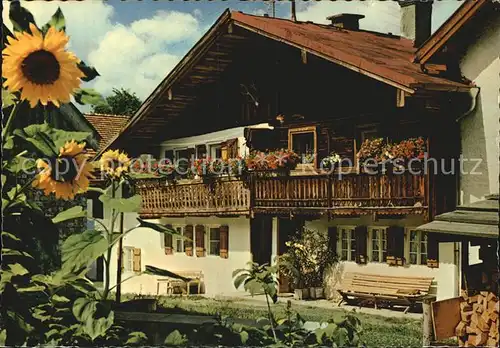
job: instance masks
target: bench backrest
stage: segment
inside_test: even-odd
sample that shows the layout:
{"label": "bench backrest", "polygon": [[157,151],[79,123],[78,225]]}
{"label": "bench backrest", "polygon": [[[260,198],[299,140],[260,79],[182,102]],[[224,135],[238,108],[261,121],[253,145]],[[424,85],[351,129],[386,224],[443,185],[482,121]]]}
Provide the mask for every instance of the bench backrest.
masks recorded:
{"label": "bench backrest", "polygon": [[347,291],[372,293],[387,294],[402,294],[407,293],[409,294],[417,292],[422,295],[428,294],[433,278],[429,277],[390,276],[386,275],[379,275],[351,272],[347,272],[342,280],[340,290]]}

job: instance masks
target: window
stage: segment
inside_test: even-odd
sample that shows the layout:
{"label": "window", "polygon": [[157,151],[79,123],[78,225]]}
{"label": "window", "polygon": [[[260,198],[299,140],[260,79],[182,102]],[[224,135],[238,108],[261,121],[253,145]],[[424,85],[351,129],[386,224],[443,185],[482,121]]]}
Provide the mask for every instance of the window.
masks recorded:
{"label": "window", "polygon": [[222,148],[221,144],[210,145],[210,156],[212,160],[215,159],[221,159],[222,157]]}
{"label": "window", "polygon": [[[289,129],[288,138],[289,148],[295,152],[300,156],[305,156],[306,163],[311,163],[312,156],[315,156],[317,152],[316,149],[316,127],[312,126],[313,127],[305,127],[299,128]],[[316,166],[316,158],[314,158],[314,163]]]}
{"label": "window", "polygon": [[133,247],[124,247],[123,250],[122,266],[124,271],[127,272],[131,272],[133,271],[134,249]]}
{"label": "window", "polygon": [[207,149],[206,145],[202,144],[203,145],[197,145],[195,146],[195,150],[196,154],[195,154],[197,159],[201,159],[206,158],[207,154]]}
{"label": "window", "polygon": [[356,241],[354,233],[354,227],[339,226],[338,229],[340,236],[338,249],[342,260],[355,261],[356,259]]}
{"label": "window", "polygon": [[220,230],[219,226],[214,228],[210,228],[209,231],[209,255],[214,255],[219,256],[220,254]]}
{"label": "window", "polygon": [[189,149],[177,150],[175,152],[175,159],[174,163],[178,168],[180,174],[186,174],[188,171],[190,166],[191,160],[191,155],[192,155],[194,151],[195,150],[191,148],[191,149],[187,148]]}
{"label": "window", "polygon": [[369,261],[376,262],[386,262],[387,252],[387,227],[376,227],[370,228],[369,239],[371,242],[371,260]]}
{"label": "window", "polygon": [[183,242],[183,231],[182,227],[176,227],[175,229],[179,235],[177,236],[175,236],[175,252],[181,253],[185,251],[184,249]]}
{"label": "window", "polygon": [[408,240],[409,246],[408,250],[409,262],[411,264],[419,265],[423,264],[427,264],[427,254],[428,236],[426,232],[418,231],[411,229],[408,232]]}

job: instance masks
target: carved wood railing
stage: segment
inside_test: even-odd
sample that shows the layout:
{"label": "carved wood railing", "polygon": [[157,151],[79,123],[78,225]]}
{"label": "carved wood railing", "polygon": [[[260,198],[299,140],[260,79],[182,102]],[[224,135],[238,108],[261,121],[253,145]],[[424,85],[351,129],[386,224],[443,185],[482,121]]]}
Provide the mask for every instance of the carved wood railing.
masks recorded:
{"label": "carved wood railing", "polygon": [[211,185],[200,182],[183,183],[166,185],[164,181],[153,179],[138,181],[137,187],[142,199],[141,217],[154,218],[163,216],[216,215],[230,215],[249,214],[250,212],[276,214],[293,212],[302,213],[327,213],[335,215],[381,214],[392,215],[415,213],[427,215],[428,197],[427,175],[404,174],[372,175],[361,173],[345,174],[341,176],[288,176],[266,177],[253,176],[250,182],[250,190],[241,180],[220,180]]}
{"label": "carved wood railing", "polygon": [[255,178],[252,185],[252,208],[257,212],[285,212],[289,210],[308,211],[327,211],[340,215],[369,213],[378,211],[387,214],[413,212],[425,213],[428,202],[426,176],[406,172],[402,174],[372,175],[360,173],[345,174],[341,176],[299,176]]}
{"label": "carved wood railing", "polygon": [[215,182],[212,186],[201,182],[172,184],[166,185],[164,181],[156,179],[145,179],[137,182],[137,189],[142,198],[142,207],[139,215],[145,218],[157,218],[163,216],[211,215],[226,215],[245,214],[249,212],[250,202],[250,193],[241,180],[224,180]]}

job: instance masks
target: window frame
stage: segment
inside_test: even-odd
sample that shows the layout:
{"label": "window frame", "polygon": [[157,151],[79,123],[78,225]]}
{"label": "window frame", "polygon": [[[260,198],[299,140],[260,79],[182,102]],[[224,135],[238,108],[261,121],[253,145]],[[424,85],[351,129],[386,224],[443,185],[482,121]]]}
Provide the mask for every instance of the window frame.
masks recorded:
{"label": "window frame", "polygon": [[[353,240],[355,243],[356,239],[355,232],[356,226],[352,225],[336,225],[337,233],[337,254],[340,255],[340,260],[345,261],[356,262],[356,254],[357,244],[356,249],[352,250],[351,247]],[[348,246],[347,251],[347,255],[346,259],[343,259],[342,254],[343,250],[342,245],[343,239],[342,230],[344,229],[349,231],[349,241],[347,245]]]}
{"label": "window frame", "polygon": [[[424,233],[427,234],[427,232],[416,230],[417,226],[405,227],[405,251],[404,255],[408,265],[427,265],[428,256],[429,240],[425,241],[426,247],[426,259],[424,263],[422,263],[422,245],[423,241],[422,240],[422,236]],[[416,231],[418,239],[417,244],[417,262],[412,264],[411,260],[411,231]]]}
{"label": "window frame", "polygon": [[[173,253],[176,254],[185,254],[184,245],[184,231],[185,225],[172,225],[172,229],[176,230],[176,232],[179,228],[181,229],[180,233],[180,237],[176,235],[172,235],[172,245]],[[177,242],[180,241],[181,245],[181,249],[180,252],[177,248]]]}
{"label": "window frame", "polygon": [[[367,247],[368,261],[376,263],[386,263],[387,259],[387,231],[390,226],[368,226],[367,229]],[[383,239],[379,237],[378,244],[378,260],[376,261],[373,260],[373,234],[374,230],[380,230],[385,232],[385,251],[383,248]],[[384,250],[386,259],[384,261]]]}
{"label": "window frame", "polygon": [[317,127],[315,126],[308,126],[304,127],[288,128],[288,148],[291,152],[293,149],[293,136],[299,134],[313,133],[314,150],[313,155],[314,153],[314,167],[317,167],[318,148],[317,133]]}
{"label": "window frame", "polygon": [[[123,249],[123,255],[122,262],[123,272],[132,273],[134,273],[134,269],[133,271],[134,265],[134,249],[136,248],[129,246],[124,246]],[[127,252],[129,253],[130,257],[129,263],[130,269],[127,269],[126,264],[127,266]]]}
{"label": "window frame", "polygon": [[[205,232],[206,230],[205,237],[205,242],[207,253],[206,251],[206,256],[211,256],[220,257],[220,245],[221,247],[220,230],[221,224],[206,224],[205,227]],[[219,231],[219,237],[218,241],[219,245],[219,253],[217,254],[213,254],[212,251],[211,240],[212,242],[211,235],[211,230],[213,229],[218,229]]]}

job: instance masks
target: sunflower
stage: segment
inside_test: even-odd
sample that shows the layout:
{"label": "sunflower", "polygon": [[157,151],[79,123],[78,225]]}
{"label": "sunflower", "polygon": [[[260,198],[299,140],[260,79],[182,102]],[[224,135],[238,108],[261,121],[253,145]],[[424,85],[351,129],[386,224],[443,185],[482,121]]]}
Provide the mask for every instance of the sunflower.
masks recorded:
{"label": "sunflower", "polygon": [[101,170],[106,174],[111,177],[120,178],[123,173],[128,171],[131,161],[127,154],[122,153],[118,150],[109,150],[102,154],[100,161],[101,166]]}
{"label": "sunflower", "polygon": [[74,54],[64,49],[70,38],[62,31],[57,31],[54,27],[50,27],[44,37],[33,23],[29,23],[31,34],[27,32],[15,32],[15,38],[8,36],[8,43],[3,50],[2,76],[6,79],[4,86],[12,92],[21,91],[21,99],[28,100],[33,109],[39,101],[45,106],[50,102],[57,106],[61,103],[69,103],[71,93],[81,85],[81,78],[85,76],[77,65],[80,61]]}
{"label": "sunflower", "polygon": [[58,156],[50,159],[37,159],[37,166],[40,172],[33,183],[33,187],[43,190],[46,196],[51,193],[55,193],[56,198],[69,199],[73,199],[75,194],[88,191],[89,184],[89,178],[95,178],[91,173],[92,169],[92,164],[87,161],[88,157],[84,152],[85,143],[79,144],[73,140],[67,143],[61,148]]}

